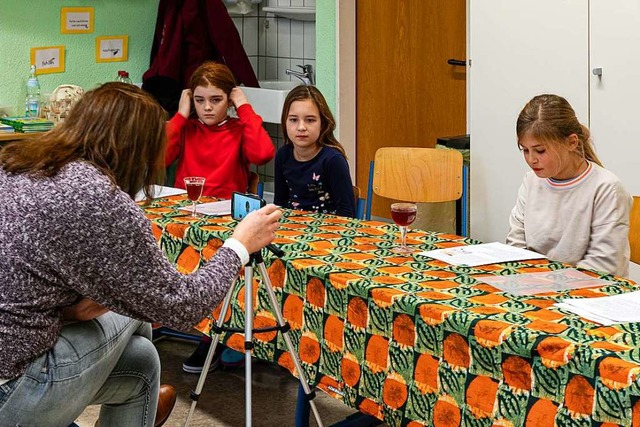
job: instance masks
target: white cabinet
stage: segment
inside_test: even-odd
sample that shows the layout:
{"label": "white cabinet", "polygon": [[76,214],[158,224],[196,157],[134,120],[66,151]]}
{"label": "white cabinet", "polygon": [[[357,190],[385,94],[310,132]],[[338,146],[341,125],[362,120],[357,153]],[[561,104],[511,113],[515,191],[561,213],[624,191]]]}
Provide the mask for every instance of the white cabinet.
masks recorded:
{"label": "white cabinet", "polygon": [[624,183],[627,189],[634,195],[640,195],[640,106],[640,56],[638,52],[640,45],[640,3],[636,0],[616,0],[614,7],[608,0],[590,0],[590,68],[602,68],[601,78],[590,72],[590,126],[598,155],[606,168],[612,170]]}
{"label": "white cabinet", "polygon": [[581,121],[588,121],[588,11],[586,2],[571,0],[482,0],[470,2],[470,57],[472,64],[469,70],[469,132],[471,136],[471,188],[470,192],[471,236],[484,241],[504,241],[508,230],[508,217],[516,199],[517,191],[527,167],[516,143],[515,125],[518,114],[528,100],[540,93],[556,93],[566,97],[576,110]]}
{"label": "white cabinet", "polygon": [[[469,131],[472,143],[471,158],[470,224],[472,237],[485,241],[504,241],[508,228],[508,217],[524,174],[528,169],[516,145],[515,125],[518,113],[527,101],[538,93],[553,93],[564,96],[573,106],[580,121],[591,128],[597,152],[606,167],[618,175],[632,194],[640,195],[640,147],[637,123],[640,119],[640,59],[636,52],[640,43],[640,3],[636,0],[617,0],[614,8],[609,0],[483,0],[469,2],[469,58],[473,61],[469,71]],[[639,269],[632,266],[632,279],[640,279]],[[592,68],[602,68],[602,77],[592,75]]]}

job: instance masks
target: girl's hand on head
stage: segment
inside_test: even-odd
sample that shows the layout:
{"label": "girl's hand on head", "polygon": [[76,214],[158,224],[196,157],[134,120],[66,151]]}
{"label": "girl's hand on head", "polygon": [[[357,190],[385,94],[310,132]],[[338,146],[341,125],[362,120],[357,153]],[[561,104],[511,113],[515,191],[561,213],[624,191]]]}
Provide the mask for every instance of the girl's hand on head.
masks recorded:
{"label": "girl's hand on head", "polygon": [[181,94],[178,111],[179,114],[188,119],[191,113],[192,97],[192,93],[191,89],[184,89]]}
{"label": "girl's hand on head", "polygon": [[240,106],[248,103],[246,96],[242,90],[238,87],[234,87],[230,93],[229,98],[231,100],[237,110]]}
{"label": "girl's hand on head", "polygon": [[243,244],[250,254],[258,251],[274,240],[275,236],[275,231],[279,225],[278,221],[282,214],[281,210],[274,204],[269,204],[264,207],[256,211],[249,213],[236,227],[232,236]]}

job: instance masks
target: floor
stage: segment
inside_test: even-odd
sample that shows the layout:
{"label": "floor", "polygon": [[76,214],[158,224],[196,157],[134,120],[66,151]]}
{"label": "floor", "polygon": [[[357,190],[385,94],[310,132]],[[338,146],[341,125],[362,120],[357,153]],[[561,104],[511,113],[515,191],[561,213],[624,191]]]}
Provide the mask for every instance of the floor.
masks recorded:
{"label": "floor", "polygon": [[[291,376],[284,368],[254,359],[252,367],[252,409],[253,427],[281,427],[294,426],[294,422],[298,385],[297,379]],[[245,426],[245,410],[244,367],[238,368],[217,370],[208,374],[203,389],[190,425],[195,427],[206,426]],[[184,373],[181,368],[183,360],[188,357],[196,346],[196,342],[170,338],[162,338],[156,342],[162,365],[162,383],[172,384],[177,389],[178,401],[165,427],[184,426],[192,402],[188,393],[196,387],[199,375]],[[336,423],[355,412],[341,402],[319,391],[315,400],[323,425],[328,426]],[[75,422],[81,427],[93,426],[98,417],[99,406],[91,406]],[[309,426],[318,426],[312,414]]]}

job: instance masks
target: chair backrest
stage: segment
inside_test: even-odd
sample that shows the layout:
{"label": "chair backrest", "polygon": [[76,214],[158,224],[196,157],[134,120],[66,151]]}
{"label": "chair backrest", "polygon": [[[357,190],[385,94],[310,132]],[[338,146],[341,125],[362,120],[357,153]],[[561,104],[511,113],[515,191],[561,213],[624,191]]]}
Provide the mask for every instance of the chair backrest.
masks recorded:
{"label": "chair backrest", "polygon": [[250,171],[249,174],[248,187],[247,191],[250,193],[255,194],[263,198],[263,187],[258,174],[254,171]]}
{"label": "chair backrest", "polygon": [[364,199],[360,197],[361,191],[359,187],[357,186],[353,186],[353,191],[356,207],[355,217],[359,219],[364,219],[365,212],[364,211],[365,205],[365,201]]}
{"label": "chair backrest", "polygon": [[631,261],[635,263],[640,264],[640,196],[633,196],[633,204],[630,216],[629,240],[631,251]]}
{"label": "chair backrest", "polygon": [[440,202],[457,200],[462,196],[463,188],[463,157],[459,151],[443,149],[407,147],[388,147],[378,149],[375,153],[372,191],[381,196],[399,200],[422,203],[429,202]]}

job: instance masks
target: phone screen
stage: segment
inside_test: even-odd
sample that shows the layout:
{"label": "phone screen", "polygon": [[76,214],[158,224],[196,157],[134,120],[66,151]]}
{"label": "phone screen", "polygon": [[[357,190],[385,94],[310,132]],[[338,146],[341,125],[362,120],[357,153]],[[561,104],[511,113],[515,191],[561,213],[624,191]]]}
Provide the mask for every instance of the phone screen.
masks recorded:
{"label": "phone screen", "polygon": [[265,201],[256,195],[234,192],[232,196],[232,217],[235,219],[240,220],[247,216],[251,212],[259,209],[265,205]]}

